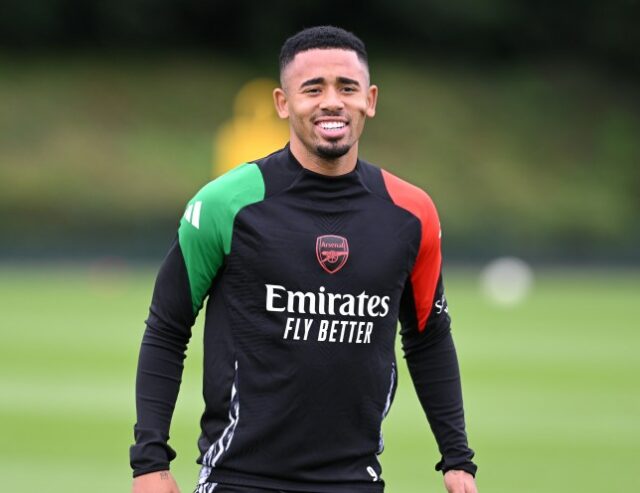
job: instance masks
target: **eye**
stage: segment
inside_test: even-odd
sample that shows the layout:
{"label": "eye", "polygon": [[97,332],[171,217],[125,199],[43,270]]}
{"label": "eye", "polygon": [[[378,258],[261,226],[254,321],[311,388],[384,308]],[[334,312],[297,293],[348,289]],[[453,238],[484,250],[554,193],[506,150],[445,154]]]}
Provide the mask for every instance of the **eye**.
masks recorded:
{"label": "eye", "polygon": [[342,89],[343,92],[348,93],[353,93],[357,91],[357,88],[354,86],[344,86]]}
{"label": "eye", "polygon": [[315,94],[319,94],[320,92],[320,88],[316,87],[310,87],[306,89],[305,88],[304,93],[307,94],[313,95]]}

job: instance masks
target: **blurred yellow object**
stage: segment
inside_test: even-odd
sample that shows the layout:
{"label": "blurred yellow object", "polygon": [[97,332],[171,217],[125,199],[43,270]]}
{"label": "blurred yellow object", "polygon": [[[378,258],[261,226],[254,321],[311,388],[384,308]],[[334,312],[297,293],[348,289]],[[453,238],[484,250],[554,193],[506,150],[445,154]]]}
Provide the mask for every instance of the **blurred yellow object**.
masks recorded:
{"label": "blurred yellow object", "polygon": [[289,140],[289,130],[286,121],[279,119],[275,111],[272,96],[273,89],[278,85],[274,80],[259,78],[249,82],[242,87],[236,96],[234,104],[234,113],[232,119],[224,123],[218,130],[214,139],[213,152],[213,176],[218,176],[238,165],[252,159],[256,159],[265,156],[282,147]]}

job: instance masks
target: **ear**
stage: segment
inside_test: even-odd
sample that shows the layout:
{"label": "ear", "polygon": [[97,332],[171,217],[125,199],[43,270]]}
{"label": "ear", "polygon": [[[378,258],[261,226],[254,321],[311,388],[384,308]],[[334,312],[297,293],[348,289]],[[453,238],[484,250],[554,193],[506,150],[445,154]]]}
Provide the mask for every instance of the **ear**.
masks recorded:
{"label": "ear", "polygon": [[378,93],[378,87],[375,85],[370,85],[367,91],[367,105],[366,116],[370,118],[375,117],[376,108]]}
{"label": "ear", "polygon": [[273,96],[275,108],[278,115],[281,119],[287,119],[289,116],[287,101],[286,92],[281,88],[276,88],[273,92]]}

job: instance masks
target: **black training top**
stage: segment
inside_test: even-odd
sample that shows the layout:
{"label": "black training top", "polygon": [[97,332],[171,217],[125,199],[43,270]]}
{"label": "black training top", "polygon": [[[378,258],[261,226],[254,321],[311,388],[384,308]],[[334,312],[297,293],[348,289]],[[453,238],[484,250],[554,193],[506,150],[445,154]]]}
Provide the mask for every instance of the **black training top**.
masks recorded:
{"label": "black training top", "polygon": [[189,202],[176,239],[164,261],[157,278],[138,365],[136,444],[130,449],[134,476],[168,468],[176,453],[167,445],[170,422],[179,387],[185,350],[194,320],[207,297],[204,337],[204,410],[200,440],[201,492],[210,482],[319,493],[382,492],[384,485],[377,456],[383,451],[381,424],[393,400],[397,379],[394,345],[397,321],[401,322],[403,347],[412,378],[442,455],[438,470],[462,469],[474,474],[473,452],[467,447],[458,367],[441,276],[440,228],[435,207],[425,192],[360,159],[354,171],[338,177],[319,175],[302,167],[287,147],[260,160],[240,166],[208,184]]}

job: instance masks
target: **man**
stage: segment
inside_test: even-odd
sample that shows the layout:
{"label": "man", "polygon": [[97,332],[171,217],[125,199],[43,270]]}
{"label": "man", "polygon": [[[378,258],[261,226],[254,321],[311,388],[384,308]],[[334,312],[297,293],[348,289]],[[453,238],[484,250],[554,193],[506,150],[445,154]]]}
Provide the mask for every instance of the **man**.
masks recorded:
{"label": "man", "polygon": [[289,119],[290,145],[266,157],[238,167],[205,186],[188,205],[175,241],[160,270],[143,339],[138,369],[136,443],[131,450],[135,493],[175,493],[179,491],[167,468],[175,452],[167,445],[169,426],[180,382],[183,358],[191,327],[207,296],[204,342],[204,410],[199,448],[202,467],[197,493],[311,492],[316,493],[381,492],[385,489],[377,456],[383,449],[381,426],[393,399],[397,377],[394,347],[396,324],[400,319],[403,347],[412,378],[443,456],[436,469],[442,470],[449,493],[475,493],[473,453],[467,446],[458,368],[440,272],[440,228],[435,208],[425,192],[358,158],[358,143],[366,118],[374,116],[379,88],[370,84],[365,46],[355,35],[334,27],[315,27],[301,32],[286,41],[280,55],[281,87],[273,91],[278,116]]}

